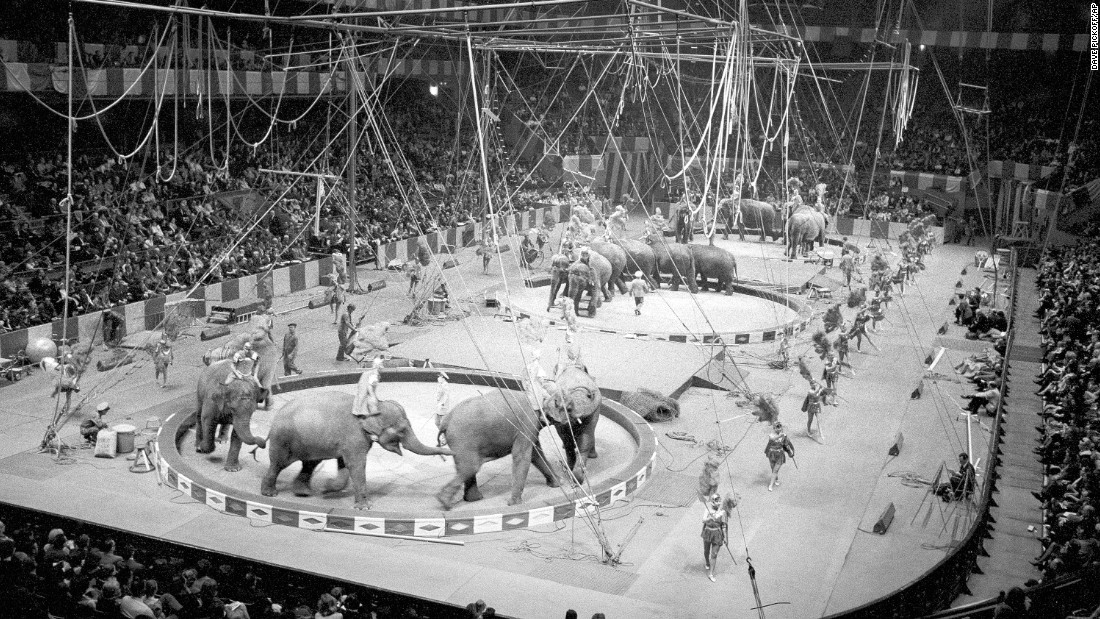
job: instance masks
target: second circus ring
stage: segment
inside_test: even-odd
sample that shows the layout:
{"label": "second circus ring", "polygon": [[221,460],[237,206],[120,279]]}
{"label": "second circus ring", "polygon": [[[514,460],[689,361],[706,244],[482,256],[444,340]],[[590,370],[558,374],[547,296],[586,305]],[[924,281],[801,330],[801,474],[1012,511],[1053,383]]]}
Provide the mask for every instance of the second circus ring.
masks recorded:
{"label": "second circus ring", "polygon": [[[646,297],[641,317],[633,315],[634,304],[627,298],[603,302],[595,318],[580,317],[577,324],[582,331],[616,334],[633,339],[710,344],[743,345],[776,341],[780,335],[800,334],[814,318],[814,309],[798,297],[740,284],[732,284],[733,294],[728,296],[717,292],[701,292],[693,295],[685,291],[672,292],[662,289],[663,297],[652,293]],[[530,316],[546,317],[549,325],[564,325],[558,306],[550,313],[535,308],[546,306],[545,287],[519,289],[506,301],[511,315],[518,319]],[[681,330],[670,330],[671,325],[680,326]]]}
{"label": "second circus ring", "polygon": [[[523,504],[506,507],[500,498],[497,506],[480,507],[478,503],[462,504],[451,512],[422,505],[417,507],[356,510],[348,500],[339,502],[297,497],[286,491],[275,497],[259,495],[257,483],[250,489],[241,486],[256,480],[240,473],[223,473],[219,464],[202,455],[191,455],[190,432],[185,423],[194,410],[179,410],[187,401],[182,398],[166,404],[176,409],[168,412],[156,438],[158,474],[166,485],[215,510],[268,523],[314,530],[329,530],[352,533],[436,537],[468,535],[528,528],[584,515],[598,505],[601,509],[631,498],[653,473],[657,437],[647,422],[630,409],[605,397],[600,412],[600,425],[618,436],[632,454],[620,464],[609,463],[598,474],[592,473],[582,489],[547,489],[538,474],[529,476]],[[353,389],[361,375],[360,370],[285,379],[274,386],[273,395],[277,400],[322,388]],[[459,389],[523,389],[520,380],[512,375],[466,369],[445,368],[448,382]],[[442,369],[388,368],[382,371],[380,389],[406,389],[434,394],[435,384]],[[369,485],[380,458],[375,455],[384,451],[376,446],[368,456],[367,477]],[[603,449],[598,425],[597,445],[601,447],[601,459],[589,460],[590,465],[614,456],[616,449]],[[256,467],[244,447],[241,456],[242,465]],[[510,472],[511,457],[498,459]],[[224,455],[226,447],[218,444],[214,453]],[[410,456],[438,462],[440,457]],[[453,475],[453,462],[449,457],[446,461]],[[410,421],[415,419],[408,405]]]}

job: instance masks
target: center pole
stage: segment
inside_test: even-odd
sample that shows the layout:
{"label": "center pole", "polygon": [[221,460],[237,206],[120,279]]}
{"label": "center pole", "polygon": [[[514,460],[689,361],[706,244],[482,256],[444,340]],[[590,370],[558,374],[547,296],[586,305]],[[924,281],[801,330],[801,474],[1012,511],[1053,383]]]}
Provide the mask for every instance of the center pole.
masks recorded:
{"label": "center pole", "polygon": [[[357,159],[357,142],[358,134],[356,118],[358,105],[357,88],[354,62],[355,54],[349,54],[346,72],[346,86],[348,90],[348,155],[347,178],[347,196],[349,207],[349,222],[347,262],[348,280],[348,289],[353,292],[359,292],[356,271],[356,259],[357,205],[356,196]],[[348,43],[354,50],[354,35],[349,33]]]}

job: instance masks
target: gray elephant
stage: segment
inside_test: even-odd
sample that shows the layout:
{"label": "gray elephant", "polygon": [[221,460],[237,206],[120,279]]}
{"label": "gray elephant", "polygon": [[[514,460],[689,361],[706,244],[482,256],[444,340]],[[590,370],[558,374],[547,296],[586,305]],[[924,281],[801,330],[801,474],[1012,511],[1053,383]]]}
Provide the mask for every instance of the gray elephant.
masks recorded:
{"label": "gray elephant", "polygon": [[623,280],[631,279],[634,273],[640,271],[651,286],[656,287],[660,281],[657,266],[656,256],[653,248],[644,242],[633,239],[620,239],[615,242],[624,250],[626,257],[626,266],[623,272]]}
{"label": "gray elephant", "polygon": [[195,427],[195,447],[197,453],[213,453],[215,446],[215,432],[221,424],[223,436],[231,424],[232,434],[224,467],[226,471],[235,472],[240,470],[239,455],[242,444],[255,445],[263,449],[266,445],[265,439],[252,435],[250,427],[250,422],[262,389],[252,376],[238,378],[229,359],[215,362],[202,369],[197,386],[197,412],[184,423],[185,428]]}
{"label": "gray elephant", "polygon": [[[732,202],[730,206],[734,211],[739,237],[742,242],[746,240],[745,232],[747,227],[760,230],[760,241],[765,242],[769,236],[776,240],[782,239],[784,234],[782,215],[775,206],[767,202],[743,198]],[[728,225],[725,238],[728,238]]]}
{"label": "gray elephant", "polygon": [[397,402],[386,400],[377,402],[377,415],[369,415],[366,410],[354,411],[354,395],[336,391],[324,391],[297,398],[278,411],[272,423],[268,437],[270,466],[261,483],[261,493],[265,496],[277,496],[276,482],[281,471],[296,461],[301,461],[302,466],[292,485],[296,496],[310,496],[310,477],[322,460],[337,459],[339,476],[327,484],[325,491],[341,491],[351,481],[357,509],[369,509],[365,470],[367,455],[375,441],[385,450],[402,455],[402,447],[417,455],[453,455],[449,449],[428,446],[420,442],[411,427],[405,411]]}
{"label": "gray elephant", "polygon": [[223,346],[209,350],[202,358],[206,366],[223,359],[232,359],[235,353],[242,350],[246,342],[251,343],[253,351],[257,356],[253,373],[257,378],[263,390],[260,394],[265,409],[270,409],[270,393],[280,362],[281,350],[276,344],[272,335],[274,324],[273,316],[267,313],[260,313],[253,316],[249,323],[250,331],[235,335]]}
{"label": "gray elephant", "polygon": [[602,256],[607,259],[611,267],[611,271],[608,288],[608,294],[613,295],[617,287],[619,292],[624,295],[628,292],[623,279],[624,272],[627,262],[627,256],[625,250],[617,244],[606,242],[593,242],[589,244],[590,250]]}
{"label": "gray elephant", "polygon": [[710,279],[717,281],[715,290],[723,290],[727,296],[733,294],[733,285],[737,278],[737,265],[734,256],[728,251],[719,247],[709,245],[689,244],[687,246],[693,255],[695,270],[698,279],[705,290],[709,286]]}
{"label": "gray elephant", "polygon": [[567,256],[558,252],[551,257],[551,283],[547,311],[551,311],[557,300],[560,291],[564,296],[568,297],[568,274],[569,268],[572,263],[571,259]]}
{"label": "gray elephant", "polygon": [[815,240],[824,246],[827,222],[823,213],[812,208],[804,206],[793,212],[787,222],[788,258],[798,258],[800,252],[805,255],[807,248],[812,251]]}
{"label": "gray elephant", "polygon": [[[654,250],[658,273],[671,275],[670,284],[672,291],[678,291],[680,284],[686,285],[692,294],[697,293],[694,259],[692,252],[687,245],[679,243],[668,243],[660,234],[651,234],[646,237],[646,241]],[[656,283],[659,288],[659,278]]]}
{"label": "gray elephant", "polygon": [[580,302],[585,293],[589,294],[590,299],[588,309],[588,317],[594,317],[603,300],[610,300],[609,283],[611,272],[611,266],[608,260],[598,253],[589,251],[587,265],[581,259],[571,264],[568,270],[568,286],[567,295],[573,299],[575,312],[580,316]]}
{"label": "gray elephant", "polygon": [[546,459],[539,441],[540,430],[550,424],[556,428],[564,446],[568,465],[577,482],[585,481],[587,459],[595,456],[595,432],[603,397],[593,379],[579,366],[566,366],[560,370],[547,391],[559,393],[561,397],[543,405],[544,416],[537,413],[527,393],[498,389],[460,402],[443,419],[440,430],[454,454],[456,476],[441,489],[437,497],[445,510],[454,506],[456,493],[464,488],[463,499],[473,502],[482,499],[475,477],[483,464],[512,454],[512,492],[507,504],[514,505],[520,502],[531,463],[544,475],[549,487],[558,487],[558,477]]}

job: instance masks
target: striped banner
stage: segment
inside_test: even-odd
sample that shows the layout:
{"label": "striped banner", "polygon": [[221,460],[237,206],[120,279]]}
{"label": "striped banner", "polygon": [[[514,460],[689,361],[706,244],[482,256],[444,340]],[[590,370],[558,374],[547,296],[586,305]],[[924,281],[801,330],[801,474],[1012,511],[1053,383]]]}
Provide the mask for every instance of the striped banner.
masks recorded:
{"label": "striped banner", "polygon": [[988,173],[990,178],[1005,178],[1022,181],[1033,181],[1048,177],[1054,173],[1056,169],[1054,166],[1031,165],[1009,161],[990,161],[988,165]]}
{"label": "striped banner", "polygon": [[562,177],[564,181],[574,183],[592,190],[602,190],[606,188],[607,178],[607,171],[603,164],[603,155],[569,155],[562,158]]}
{"label": "striped banner", "polygon": [[961,192],[967,185],[963,177],[938,174],[907,172],[895,170],[890,170],[890,176],[892,180],[899,180],[903,186],[920,189],[937,189],[949,192]]}
{"label": "striped banner", "polygon": [[[233,97],[278,94],[289,96],[315,95],[331,91],[342,92],[346,90],[344,72],[254,71],[211,71],[197,70],[177,71],[169,69],[108,68],[78,72],[74,77],[74,95],[97,97],[148,97],[159,91],[172,96],[177,93],[190,96],[211,93]],[[0,78],[0,92],[68,92],[68,68],[63,66],[51,66],[44,63],[20,63],[4,62]],[[404,76],[448,77],[454,74],[455,64],[449,61],[400,61],[398,74]],[[360,79],[368,80],[368,75],[360,74]],[[385,70],[382,62],[377,71]]]}

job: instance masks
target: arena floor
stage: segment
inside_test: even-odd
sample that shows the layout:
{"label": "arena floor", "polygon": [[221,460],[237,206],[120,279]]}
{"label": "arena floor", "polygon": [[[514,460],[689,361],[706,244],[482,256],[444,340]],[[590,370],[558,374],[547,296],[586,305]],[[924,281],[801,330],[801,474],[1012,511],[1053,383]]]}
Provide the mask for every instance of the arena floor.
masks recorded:
{"label": "arena floor", "polygon": [[[61,461],[36,451],[55,405],[42,372],[2,390],[0,413],[0,500],[177,542],[462,606],[481,597],[505,616],[560,617],[568,607],[585,616],[602,611],[609,617],[741,617],[757,606],[744,559],[752,558],[760,597],[769,617],[825,616],[872,601],[913,580],[943,558],[970,523],[967,506],[927,500],[926,488],[903,484],[904,476],[932,477],[941,463],[951,463],[969,439],[957,396],[972,390],[955,377],[950,367],[982,348],[950,323],[956,280],[969,287],[989,282],[972,264],[972,247],[941,246],[927,260],[928,268],[886,312],[888,318],[872,336],[877,347],[853,353],[854,375],[840,380],[840,406],[825,410],[822,441],[807,437],[800,405],[807,386],[796,370],[769,370],[776,345],[764,343],[728,347],[664,341],[586,330],[582,340],[584,359],[602,387],[620,391],[641,387],[682,392],[680,419],[653,427],[659,439],[654,473],[631,500],[616,502],[599,513],[598,528],[622,561],[616,568],[599,563],[599,540],[589,520],[575,518],[534,528],[468,536],[460,546],[311,531],[226,515],[158,483],[157,475],[130,474],[128,461],[95,459],[86,448]],[[523,286],[512,252],[484,276],[472,250],[463,250],[458,268],[445,271],[455,301],[467,300],[470,317],[461,321],[433,321],[413,328],[399,324],[410,305],[401,273],[362,270],[363,282],[386,279],[388,287],[354,299],[375,320],[392,321],[392,354],[434,362],[514,373],[521,369],[514,328],[481,300],[506,277],[512,290]],[[157,388],[148,360],[108,372],[92,372],[83,379],[84,408],[62,434],[75,446],[78,422],[104,400],[111,402],[110,423],[129,423],[154,434],[150,410],[188,402],[207,344],[189,336],[178,344],[169,388]],[[730,528],[730,552],[720,558],[717,584],[706,579],[699,535],[702,509],[694,493],[709,444],[726,452],[721,491],[737,491],[743,499]],[[303,309],[319,288],[276,300],[278,339],[294,321],[301,335],[300,366],[309,373],[354,369],[354,363],[333,361],[337,338],[328,308]],[[788,462],[775,493],[767,490],[768,469],[763,450],[768,430],[730,393],[690,386],[696,374],[715,383],[748,384],[754,391],[774,393],[797,451],[797,466]],[[743,276],[778,288],[815,275],[822,267],[782,261],[779,244],[731,241]],[[821,323],[817,317],[793,342],[792,354],[813,354],[809,338]],[[373,453],[367,471],[372,479],[403,476]],[[896,507],[896,518],[885,536],[868,533],[889,503]],[[242,457],[246,470],[236,475],[252,484],[264,464]],[[942,346],[947,349],[932,375],[925,376],[924,359]],[[562,332],[550,329],[544,360],[561,344]],[[972,427],[974,445],[988,443],[988,427]],[[649,296],[646,309],[673,300],[663,291]],[[905,443],[898,457],[886,454],[899,431]],[[434,394],[434,385],[427,392],[399,396],[419,403]],[[701,293],[708,303],[731,298],[713,293]],[[536,471],[527,486],[536,491],[543,487]],[[220,463],[196,461],[220,476]],[[909,398],[923,376],[923,398]],[[399,501],[399,492],[387,488],[385,501]],[[826,301],[812,301],[820,316]]]}

